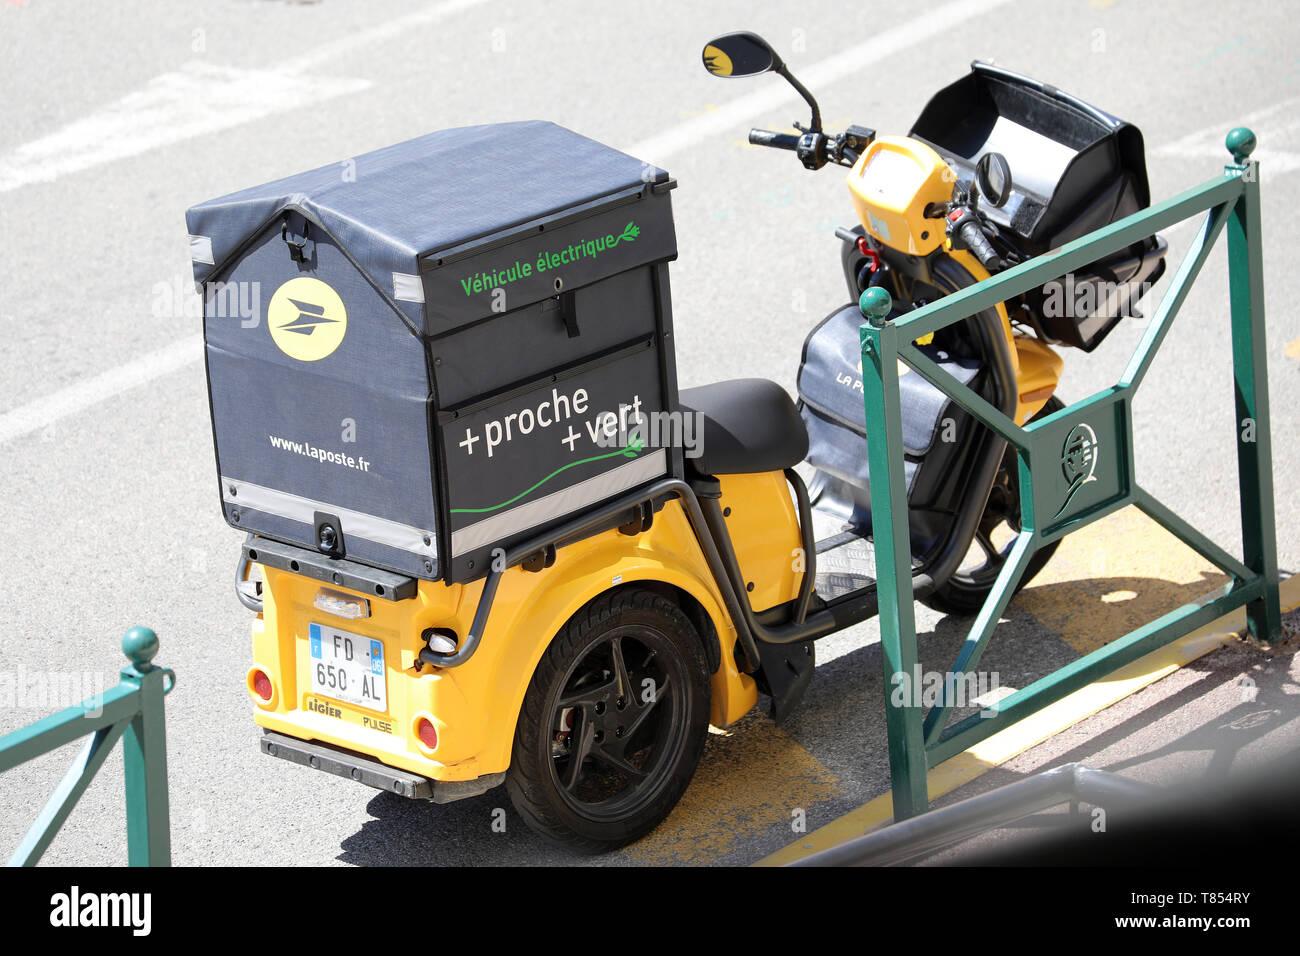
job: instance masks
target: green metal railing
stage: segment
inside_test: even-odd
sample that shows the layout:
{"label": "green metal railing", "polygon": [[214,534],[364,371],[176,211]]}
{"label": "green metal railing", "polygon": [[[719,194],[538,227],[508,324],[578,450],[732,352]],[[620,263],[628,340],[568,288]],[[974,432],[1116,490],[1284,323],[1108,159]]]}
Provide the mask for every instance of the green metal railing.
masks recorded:
{"label": "green metal railing", "polygon": [[123,746],[128,847],[128,861],[131,866],[170,866],[170,838],[165,736],[164,697],[176,685],[173,671],[152,665],[159,642],[152,629],[137,626],[126,633],[121,647],[131,663],[121,671],[118,686],[0,738],[0,773],[88,735],[92,735],[7,863],[11,866],[33,866],[41,858],[119,738]]}
{"label": "green metal railing", "polygon": [[[902,820],[927,810],[927,769],[1128,663],[1244,605],[1250,634],[1265,642],[1279,639],[1280,619],[1266,371],[1258,164],[1248,159],[1256,137],[1247,129],[1234,129],[1226,140],[1233,158],[1224,175],[895,319],[864,296],[863,379],[883,658],[887,689],[912,674],[918,662],[897,361],[901,359],[1018,452],[1022,528],[944,683],[945,696],[927,712],[906,694],[901,705],[889,694],[887,722],[895,820]],[[1023,428],[940,368],[914,345],[915,340],[1081,268],[1201,212],[1206,217],[1118,383]],[[975,668],[1036,549],[1132,504],[1226,573],[1232,580],[1209,599],[1175,609],[999,701],[992,716],[976,714],[948,726],[955,702],[949,694]],[[1243,558],[1239,561],[1136,483],[1131,402],[1219,234],[1228,232],[1230,311]],[[1079,468],[1064,467],[1070,452],[1092,443],[1091,469],[1081,480]]]}

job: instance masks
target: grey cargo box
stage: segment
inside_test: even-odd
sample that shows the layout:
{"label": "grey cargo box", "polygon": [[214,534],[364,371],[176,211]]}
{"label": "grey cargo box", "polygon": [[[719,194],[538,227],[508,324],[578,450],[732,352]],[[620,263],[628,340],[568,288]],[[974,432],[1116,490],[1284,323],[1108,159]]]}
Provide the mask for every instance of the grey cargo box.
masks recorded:
{"label": "grey cargo box", "polygon": [[[204,324],[209,392],[222,505],[228,523],[242,530],[421,578],[462,582],[486,573],[496,548],[508,548],[581,512],[682,470],[680,449],[654,443],[651,417],[677,408],[667,263],[677,256],[669,192],[674,184],[663,171],[549,122],[524,122],[446,130],[195,206],[186,213],[194,275],[205,297]],[[324,524],[338,532],[332,544],[320,542]]]}

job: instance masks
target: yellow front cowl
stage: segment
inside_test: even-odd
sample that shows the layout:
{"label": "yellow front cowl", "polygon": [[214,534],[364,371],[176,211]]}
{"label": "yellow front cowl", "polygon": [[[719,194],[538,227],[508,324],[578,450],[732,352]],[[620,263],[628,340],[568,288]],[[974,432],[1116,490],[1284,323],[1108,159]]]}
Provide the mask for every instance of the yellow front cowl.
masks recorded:
{"label": "yellow front cowl", "polygon": [[910,255],[928,256],[945,241],[944,220],[924,217],[927,204],[951,201],[954,179],[951,168],[932,148],[916,140],[905,137],[882,136],[874,140],[848,174],[847,181],[860,222],[867,233],[884,245]]}

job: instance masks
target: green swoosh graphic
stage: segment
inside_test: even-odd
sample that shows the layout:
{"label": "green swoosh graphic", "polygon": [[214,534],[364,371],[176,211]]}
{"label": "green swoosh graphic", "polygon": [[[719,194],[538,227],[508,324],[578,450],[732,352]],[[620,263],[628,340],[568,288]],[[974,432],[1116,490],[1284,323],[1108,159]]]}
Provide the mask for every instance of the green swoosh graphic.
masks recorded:
{"label": "green swoosh graphic", "polygon": [[530,487],[511,498],[496,505],[482,508],[458,508],[450,509],[451,514],[463,513],[476,514],[487,513],[498,510],[511,504],[530,494],[538,488],[566,470],[584,464],[620,456],[635,458],[644,447],[640,442],[610,453],[584,459],[567,464],[556,470]]}

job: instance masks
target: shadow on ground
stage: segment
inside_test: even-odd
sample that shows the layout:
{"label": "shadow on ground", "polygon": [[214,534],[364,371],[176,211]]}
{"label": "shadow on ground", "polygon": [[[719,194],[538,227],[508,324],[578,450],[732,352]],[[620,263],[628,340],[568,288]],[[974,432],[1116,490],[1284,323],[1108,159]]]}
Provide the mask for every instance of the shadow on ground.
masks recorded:
{"label": "shadow on ground", "polygon": [[[510,865],[519,863],[561,865],[667,865],[753,862],[889,789],[884,685],[879,642],[872,639],[820,665],[802,706],[779,728],[766,715],[766,701],[727,731],[711,733],[693,782],[674,813],[653,834],[621,852],[587,857],[553,846],[529,830],[511,806],[504,786],[476,798],[440,806],[378,793],[367,806],[372,819],[341,845],[340,861],[360,865]],[[1101,644],[1169,610],[1200,598],[1222,580],[1204,573],[1182,583],[1126,575],[1038,585],[1017,597],[995,632],[979,665],[1004,688],[1020,688],[1079,657],[1077,637],[1085,632],[1104,635]],[[1220,726],[1194,729],[1197,747],[1212,746],[1222,755],[1213,764],[1214,772],[1228,768],[1232,749],[1266,732],[1282,712],[1268,703],[1284,692],[1269,677],[1260,679],[1257,705],[1244,705]],[[1080,760],[1173,713],[1205,689],[1188,688],[1159,702],[1052,762]],[[945,671],[957,657],[973,620],[946,616],[917,637],[922,669]],[[981,791],[1020,777],[1013,772],[994,769],[980,780]],[[1077,640],[1064,639],[1043,617],[1068,628]],[[954,713],[954,720],[979,709],[972,705]]]}

